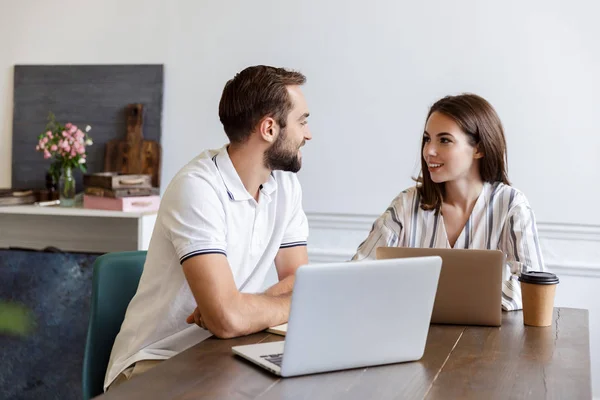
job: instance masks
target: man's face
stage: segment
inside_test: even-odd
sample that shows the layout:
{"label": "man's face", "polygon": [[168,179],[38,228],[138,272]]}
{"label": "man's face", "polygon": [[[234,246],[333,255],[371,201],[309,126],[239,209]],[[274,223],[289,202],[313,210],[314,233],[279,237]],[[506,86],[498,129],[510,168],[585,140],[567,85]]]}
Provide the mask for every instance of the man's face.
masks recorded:
{"label": "man's face", "polygon": [[277,139],[265,153],[265,166],[273,170],[280,170],[292,172],[298,172],[302,164],[302,157],[300,149],[306,141],[312,139],[307,120],[309,113],[305,98],[299,86],[287,86],[288,93],[292,102],[293,106],[287,117],[287,126],[279,131]]}

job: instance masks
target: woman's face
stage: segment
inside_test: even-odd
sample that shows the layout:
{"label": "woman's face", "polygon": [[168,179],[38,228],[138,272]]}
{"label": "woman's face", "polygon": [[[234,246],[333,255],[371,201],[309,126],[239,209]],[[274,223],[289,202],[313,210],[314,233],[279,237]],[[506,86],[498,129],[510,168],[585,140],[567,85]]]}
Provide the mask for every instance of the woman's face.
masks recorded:
{"label": "woman's face", "polygon": [[436,183],[441,183],[473,177],[479,177],[479,160],[483,155],[474,147],[469,143],[468,136],[464,133],[453,119],[439,112],[433,112],[429,118],[426,125],[423,140],[424,144],[422,154],[428,168],[432,181]]}

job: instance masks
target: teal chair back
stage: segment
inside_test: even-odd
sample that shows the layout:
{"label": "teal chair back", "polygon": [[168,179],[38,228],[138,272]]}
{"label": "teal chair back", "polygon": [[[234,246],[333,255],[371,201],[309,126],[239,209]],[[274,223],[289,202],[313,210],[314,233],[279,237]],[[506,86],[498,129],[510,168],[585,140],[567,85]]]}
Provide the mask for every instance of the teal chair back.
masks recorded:
{"label": "teal chair back", "polygon": [[142,272],[146,257],[146,251],[132,251],[106,254],[98,257],[93,266],[92,294],[90,315],[83,366],[82,377],[83,398],[87,400],[102,393],[105,374],[113,344],[122,324],[126,310],[137,289]]}

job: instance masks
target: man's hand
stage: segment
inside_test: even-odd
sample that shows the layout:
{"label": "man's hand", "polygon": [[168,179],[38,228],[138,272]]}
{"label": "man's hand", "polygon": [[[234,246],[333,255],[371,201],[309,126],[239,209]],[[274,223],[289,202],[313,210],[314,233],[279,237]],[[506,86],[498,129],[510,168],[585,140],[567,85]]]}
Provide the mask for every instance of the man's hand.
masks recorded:
{"label": "man's hand", "polygon": [[197,306],[193,313],[188,316],[186,320],[187,323],[190,324],[196,323],[198,326],[206,330],[208,330],[202,319],[202,317],[200,311],[198,307]]}

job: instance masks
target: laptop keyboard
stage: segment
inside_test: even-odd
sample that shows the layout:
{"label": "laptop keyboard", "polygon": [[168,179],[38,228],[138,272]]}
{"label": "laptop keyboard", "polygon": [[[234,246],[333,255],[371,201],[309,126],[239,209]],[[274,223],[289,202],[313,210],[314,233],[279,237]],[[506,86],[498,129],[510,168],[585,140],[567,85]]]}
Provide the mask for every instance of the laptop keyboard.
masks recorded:
{"label": "laptop keyboard", "polygon": [[261,358],[265,359],[265,360],[270,362],[280,367],[281,367],[283,353],[279,353],[279,354],[266,355],[262,355]]}

